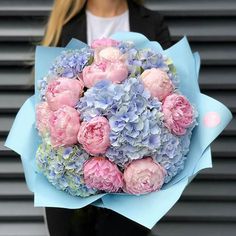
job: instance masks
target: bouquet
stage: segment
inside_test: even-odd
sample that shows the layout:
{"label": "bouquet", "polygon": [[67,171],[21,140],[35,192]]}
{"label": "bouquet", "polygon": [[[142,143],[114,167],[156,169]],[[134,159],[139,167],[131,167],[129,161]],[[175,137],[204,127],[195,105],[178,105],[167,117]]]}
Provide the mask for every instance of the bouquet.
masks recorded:
{"label": "bouquet", "polygon": [[[157,42],[151,42],[142,35],[133,33],[119,33],[108,39],[95,40],[90,47],[76,40],[72,40],[65,48],[56,48],[36,47],[36,79],[35,97],[28,100],[20,110],[7,141],[7,146],[21,154],[28,187],[35,193],[35,206],[50,206],[72,208],[80,208],[89,204],[109,208],[147,227],[151,228],[170,208],[178,199],[184,189],[198,171],[211,166],[210,144],[231,119],[231,114],[222,104],[200,93],[197,80],[200,63],[198,54],[192,54],[186,38],[164,52]],[[16,142],[20,131],[23,133],[23,143]]]}

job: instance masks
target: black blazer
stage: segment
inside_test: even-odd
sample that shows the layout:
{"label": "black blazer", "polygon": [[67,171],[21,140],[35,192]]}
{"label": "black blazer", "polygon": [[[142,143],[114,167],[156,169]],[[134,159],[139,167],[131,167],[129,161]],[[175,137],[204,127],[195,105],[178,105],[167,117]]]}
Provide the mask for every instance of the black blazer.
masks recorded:
{"label": "black blazer", "polygon": [[[165,49],[171,46],[171,41],[169,31],[167,27],[164,22],[163,16],[158,13],[159,12],[152,11],[148,9],[143,6],[137,4],[131,0],[128,0],[129,18],[130,27],[130,31],[141,33],[146,36],[149,40],[158,41],[162,46]],[[86,16],[85,12],[86,6],[84,6],[80,12],[74,17],[63,27],[60,39],[58,45],[63,47],[66,46],[69,41],[73,38],[78,39],[86,43],[87,41],[86,20]]]}

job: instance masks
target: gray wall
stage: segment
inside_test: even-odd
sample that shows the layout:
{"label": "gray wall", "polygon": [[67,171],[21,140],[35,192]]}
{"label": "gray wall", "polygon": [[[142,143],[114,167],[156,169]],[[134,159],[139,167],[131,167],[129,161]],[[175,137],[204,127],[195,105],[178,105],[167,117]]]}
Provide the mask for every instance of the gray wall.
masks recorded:
{"label": "gray wall", "polygon": [[[31,236],[46,235],[42,214],[42,209],[33,207],[33,196],[27,189],[25,184],[22,167],[18,156],[4,147],[3,144],[17,111],[22,104],[34,91],[30,85],[31,77],[31,68],[35,42],[43,36],[43,24],[51,8],[51,0],[0,0],[0,7],[0,236],[13,235]],[[173,42],[175,42],[184,35],[188,35],[192,48],[200,52],[202,59],[202,66],[200,78],[200,84],[203,92],[225,103],[235,115],[236,109],[236,22],[236,0],[162,0],[156,1],[150,0],[145,2],[149,8],[160,11],[165,15],[171,31]],[[219,236],[232,236],[236,234],[236,187],[235,183],[236,175],[236,116],[223,133],[212,145],[214,169],[203,171],[186,190],[178,203],[169,212],[153,230],[161,236],[174,236],[197,235],[206,236],[210,235]]]}

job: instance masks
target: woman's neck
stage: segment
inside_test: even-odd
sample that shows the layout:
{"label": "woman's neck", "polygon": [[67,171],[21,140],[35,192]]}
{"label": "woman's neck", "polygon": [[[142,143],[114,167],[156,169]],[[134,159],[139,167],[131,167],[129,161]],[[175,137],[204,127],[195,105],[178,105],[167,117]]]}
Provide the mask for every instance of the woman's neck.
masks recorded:
{"label": "woman's neck", "polygon": [[120,15],[126,11],[128,9],[127,0],[88,0],[87,3],[87,10],[88,10],[93,14],[100,17],[113,17],[119,15]]}

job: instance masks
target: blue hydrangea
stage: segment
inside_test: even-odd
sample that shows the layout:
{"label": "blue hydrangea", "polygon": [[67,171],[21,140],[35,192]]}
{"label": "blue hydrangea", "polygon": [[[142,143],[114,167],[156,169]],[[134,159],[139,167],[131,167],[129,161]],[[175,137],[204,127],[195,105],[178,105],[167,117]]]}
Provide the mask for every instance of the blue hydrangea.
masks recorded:
{"label": "blue hydrangea", "polygon": [[71,50],[71,49],[63,51],[62,52],[55,60],[55,61],[51,67],[48,74],[45,77],[38,81],[37,86],[38,91],[39,89],[39,97],[40,101],[45,101],[45,96],[47,88],[48,83],[52,80],[58,77],[74,78],[78,76],[82,71],[85,66],[91,64],[93,60],[93,50],[88,47],[86,47],[79,50],[77,49]]}
{"label": "blue hydrangea", "polygon": [[82,71],[85,66],[92,63],[93,59],[93,51],[88,47],[86,47],[79,50],[77,49],[71,50],[71,49],[63,51],[56,59],[49,71],[49,75],[50,74],[57,77],[62,77],[73,78],[79,75]]}
{"label": "blue hydrangea", "polygon": [[162,134],[161,136],[162,140],[162,144],[161,146],[153,157],[153,159],[163,166],[166,169],[167,173],[165,180],[165,183],[167,183],[182,170],[183,170],[185,161],[186,160],[186,156],[189,150],[191,134],[192,134],[191,129],[191,128],[188,130],[186,134],[182,136],[178,136],[171,134],[167,128],[163,128],[165,129],[162,129]]}
{"label": "blue hydrangea", "polygon": [[[139,159],[145,156],[150,156],[154,154],[156,149],[160,147],[161,143],[161,125],[157,121],[159,114],[158,109],[154,108],[151,112],[146,109],[138,116],[139,110],[134,109],[129,116],[125,111],[123,114],[118,113],[113,116],[109,121],[111,128],[110,138],[111,144],[106,153],[106,156],[113,162],[123,167],[128,163],[135,159]],[[134,113],[134,116],[131,114]]]}
{"label": "blue hydrangea", "polygon": [[118,43],[118,49],[122,52],[120,53],[126,54],[124,53],[129,53],[131,49],[135,49],[135,45],[134,42],[130,41],[120,41],[119,45]]}
{"label": "blue hydrangea", "polygon": [[46,100],[45,97],[47,86],[47,77],[44,77],[44,78],[38,81],[37,84],[37,88],[39,91],[39,97],[40,101],[44,101]]}
{"label": "blue hydrangea", "polygon": [[160,53],[155,53],[150,49],[144,49],[138,50],[134,48],[133,48],[131,49],[130,49],[127,55],[128,55],[128,63],[129,73],[131,77],[138,76],[145,70],[153,68],[159,68],[168,73],[169,69],[167,62],[167,58]]}
{"label": "blue hydrangea", "polygon": [[39,91],[39,99],[41,102],[46,101],[46,97],[45,97],[47,89],[48,84],[52,81],[56,79],[55,78],[54,75],[50,74],[48,74],[48,75],[44,77],[40,80],[37,81],[37,88]]}
{"label": "blue hydrangea", "polygon": [[129,77],[136,77],[138,76],[145,70],[153,68],[157,68],[161,69],[167,73],[170,79],[177,88],[179,84],[179,80],[177,76],[176,69],[172,61],[162,53],[158,53],[148,48],[138,50],[132,42],[121,42],[118,47],[122,53],[126,53],[127,57],[128,66],[129,72]]}
{"label": "blue hydrangea", "polygon": [[95,86],[89,89],[85,92],[83,97],[81,98],[76,107],[80,112],[80,116],[82,120],[87,121],[88,121],[94,117],[101,115],[105,116],[106,114],[108,117],[110,113],[111,115],[111,111],[115,111],[120,107],[122,103],[122,99],[125,95],[125,91],[123,89],[122,85],[117,85],[107,80],[103,80],[99,82],[95,84]]}
{"label": "blue hydrangea", "polygon": [[159,147],[161,143],[161,136],[162,113],[160,112],[161,104],[158,100],[151,98],[150,94],[139,80],[135,78],[130,78],[123,83],[125,84],[114,84],[109,81],[100,81],[93,87],[87,90],[83,97],[77,105],[79,111],[83,120],[88,121],[94,117],[99,116],[104,116],[108,119],[111,128],[110,137],[111,146],[110,146],[105,155],[113,162],[123,167],[126,163],[135,159],[139,159],[145,156],[154,154],[155,149]]}
{"label": "blue hydrangea", "polygon": [[56,149],[49,145],[44,143],[39,146],[36,155],[36,162],[39,169],[47,178],[49,182],[53,184],[57,189],[65,191],[69,193],[74,196],[78,196],[85,197],[96,193],[95,189],[88,188],[85,184],[83,177],[83,165],[85,161],[89,159],[89,155],[78,146],[66,147],[61,147]]}

